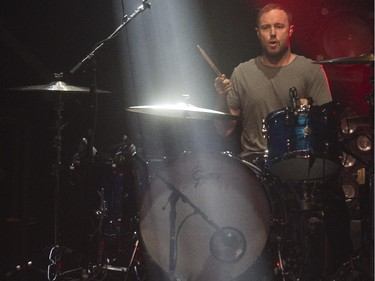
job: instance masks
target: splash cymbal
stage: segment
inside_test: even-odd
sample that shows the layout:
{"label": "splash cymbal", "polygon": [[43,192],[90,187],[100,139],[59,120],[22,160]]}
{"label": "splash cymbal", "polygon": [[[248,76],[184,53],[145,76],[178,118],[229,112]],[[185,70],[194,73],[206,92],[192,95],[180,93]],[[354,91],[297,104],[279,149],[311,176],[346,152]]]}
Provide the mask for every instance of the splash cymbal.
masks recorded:
{"label": "splash cymbal", "polygon": [[371,54],[363,54],[358,56],[350,57],[346,57],[331,59],[313,62],[316,64],[369,64],[374,62],[374,54],[370,53]]}
{"label": "splash cymbal", "polygon": [[180,103],[175,104],[153,105],[133,106],[125,109],[130,112],[160,116],[176,118],[194,119],[203,120],[230,119],[237,119],[237,117],[233,115],[226,113],[209,109],[202,108],[194,106],[190,104]]}
{"label": "splash cymbal", "polygon": [[[90,88],[71,85],[68,84],[62,81],[55,81],[45,85],[38,85],[24,86],[13,88],[8,89],[12,91],[27,92],[38,92],[45,93],[43,92],[54,93],[90,93]],[[100,93],[110,93],[109,91],[101,90],[98,89],[97,92]]]}

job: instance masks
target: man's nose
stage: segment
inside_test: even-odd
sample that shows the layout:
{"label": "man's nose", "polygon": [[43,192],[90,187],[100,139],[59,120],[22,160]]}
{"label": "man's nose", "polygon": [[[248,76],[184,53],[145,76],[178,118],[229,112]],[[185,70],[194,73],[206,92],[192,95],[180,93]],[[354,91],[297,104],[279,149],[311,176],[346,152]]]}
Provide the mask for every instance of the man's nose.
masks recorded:
{"label": "man's nose", "polygon": [[271,26],[273,27],[270,27],[270,35],[272,36],[276,36],[276,31],[275,27]]}

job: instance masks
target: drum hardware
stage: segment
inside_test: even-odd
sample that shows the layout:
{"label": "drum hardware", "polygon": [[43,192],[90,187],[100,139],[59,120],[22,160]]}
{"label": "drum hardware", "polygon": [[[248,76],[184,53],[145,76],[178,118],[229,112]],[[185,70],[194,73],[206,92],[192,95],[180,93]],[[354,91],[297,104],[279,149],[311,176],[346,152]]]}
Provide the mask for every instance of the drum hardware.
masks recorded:
{"label": "drum hardware", "polygon": [[[287,281],[286,278],[288,275],[284,266],[285,261],[284,260],[282,257],[280,245],[278,245],[278,249],[277,252],[278,256],[277,269],[279,269],[281,273],[281,280],[283,281]],[[278,274],[278,273],[279,272],[275,273]]]}
{"label": "drum hardware", "polygon": [[290,88],[289,91],[290,102],[292,105],[292,109],[293,111],[297,110],[297,98],[298,100],[297,93],[297,89],[294,87]]}
{"label": "drum hardware", "polygon": [[[61,259],[61,250],[59,244],[59,237],[60,233],[59,224],[60,200],[60,178],[62,159],[61,160],[62,142],[62,130],[68,124],[63,121],[62,113],[64,110],[63,98],[67,98],[75,94],[87,94],[91,92],[91,89],[83,87],[71,85],[61,80],[63,77],[63,73],[55,73],[54,77],[56,80],[48,84],[44,85],[20,86],[22,87],[9,88],[10,91],[14,91],[44,94],[46,98],[54,100],[57,98],[55,109],[57,117],[54,128],[56,132],[53,141],[53,145],[56,149],[57,156],[56,163],[53,164],[52,173],[56,179],[55,188],[55,207],[54,214],[55,212],[54,246],[50,249],[49,258],[50,263],[47,269],[47,278],[51,281],[56,281],[72,272],[81,271],[82,268],[71,270],[66,272],[62,272]],[[79,164],[85,160],[82,156],[80,159],[77,158],[74,164]],[[100,94],[105,93],[109,93],[108,91],[100,90],[95,91]],[[72,164],[70,168],[74,170],[75,166]],[[88,147],[87,141],[85,138],[86,143],[86,147]],[[96,151],[94,147],[92,151]]]}
{"label": "drum hardware", "polygon": [[142,167],[147,167],[148,163],[148,162],[139,155],[139,153],[137,153],[137,149],[133,142],[130,140],[128,136],[124,135],[123,134],[122,142],[119,147],[117,152],[115,156],[115,158],[118,157],[128,158],[128,156],[137,160],[137,162],[138,162],[144,166]]}
{"label": "drum hardware", "polygon": [[[87,152],[85,161],[88,163],[86,171],[86,181],[84,193],[89,195],[89,181],[92,175],[91,166],[93,158],[92,150],[94,146],[95,130],[96,130],[98,101],[97,96],[99,93],[97,86],[96,61],[96,53],[108,42],[117,36],[124,27],[135,17],[142,12],[151,7],[151,4],[144,0],[140,6],[129,16],[125,16],[120,26],[117,27],[114,32],[105,39],[98,42],[86,56],[68,72],[73,75],[79,70],[83,68],[84,73],[88,69],[92,77],[90,92],[92,100],[91,112],[90,113],[91,121],[88,129],[87,148]],[[89,266],[90,262],[89,251],[89,239],[90,233],[88,222],[87,224],[83,225],[84,231],[83,231],[87,241],[84,243],[85,253],[82,264],[84,271],[83,275],[89,275]],[[84,210],[88,218],[90,212],[88,202],[84,202]]]}
{"label": "drum hardware", "polygon": [[[259,177],[261,177],[263,173],[262,169],[254,164],[250,162],[245,159],[242,159],[235,156],[233,154],[231,151],[224,151],[219,154],[226,155],[224,156],[230,157],[242,162],[243,163],[247,166]],[[254,160],[257,161],[258,159],[258,158]]]}
{"label": "drum hardware", "polygon": [[344,167],[347,168],[355,167],[357,160],[360,165],[360,170],[357,170],[357,183],[362,183],[361,188],[358,188],[359,192],[359,207],[361,220],[363,245],[368,249],[368,258],[363,263],[367,265],[367,268],[362,269],[358,262],[354,262],[363,254],[356,256],[346,263],[342,264],[342,271],[337,273],[334,280],[348,280],[345,278],[352,278],[350,280],[373,280],[374,266],[373,254],[374,230],[374,176],[373,143],[374,117],[374,89],[373,85],[374,81],[374,56],[373,51],[368,54],[363,54],[356,57],[348,57],[316,62],[323,64],[358,64],[369,65],[370,69],[369,85],[371,85],[371,89],[364,101],[370,105],[370,112],[369,116],[352,116],[346,117],[341,120],[341,130],[343,134],[351,134],[355,132],[358,127],[369,126],[371,131],[369,135],[361,139],[365,141],[361,149],[357,142],[355,147],[359,150],[359,154],[368,152],[372,159],[364,159],[357,153],[353,153],[345,143],[350,142],[356,137],[358,142],[358,135],[340,140],[341,149],[344,155],[352,157],[352,161],[346,161],[345,157]]}
{"label": "drum hardware", "polygon": [[49,281],[55,281],[60,277],[61,273],[61,253],[59,237],[60,233],[59,224],[60,198],[60,184],[61,180],[60,178],[62,159],[61,153],[62,149],[62,131],[66,124],[63,120],[62,114],[64,107],[62,100],[61,91],[58,91],[58,101],[55,108],[57,119],[55,123],[55,128],[56,134],[53,140],[53,145],[56,150],[56,161],[53,165],[53,174],[55,178],[54,201],[55,205],[54,214],[54,245],[51,249],[49,254],[49,258],[50,264],[48,265],[47,276]]}
{"label": "drum hardware", "polygon": [[100,41],[94,46],[92,50],[88,55],[69,71],[72,74],[76,73],[76,72],[86,64],[94,59],[96,55],[96,52],[101,49],[100,48],[104,46],[105,43],[111,40],[116,37],[125,26],[134,18],[139,14],[147,9],[151,9],[151,4],[146,1],[148,0],[143,0],[141,5],[129,16],[126,15],[123,19],[123,21],[120,26],[117,27],[113,33],[109,35],[106,39]]}
{"label": "drum hardware", "polygon": [[[278,259],[279,275],[284,280],[319,280],[310,277],[310,275],[317,276],[323,274],[322,264],[325,258],[325,254],[324,247],[320,247],[323,245],[318,246],[314,243],[321,243],[325,238],[324,233],[316,233],[316,228],[318,229],[322,228],[322,222],[320,218],[316,218],[310,204],[307,207],[304,211],[296,212],[288,211],[289,223],[289,232],[286,237],[283,247],[278,250]],[[314,227],[316,223],[318,227]]]}
{"label": "drum hardware", "polygon": [[[126,188],[129,185],[130,177],[133,182],[133,172],[132,160],[133,158],[142,164],[142,168],[146,168],[147,164],[137,153],[135,146],[127,136],[123,135],[121,143],[116,145],[117,149],[112,161],[111,167],[113,180],[111,178],[112,186],[105,197],[104,188],[100,193],[100,206],[96,213],[99,219],[98,227],[99,235],[99,247],[97,265],[98,263],[97,271],[112,272],[118,272],[125,275],[120,279],[128,280],[134,272],[136,280],[142,280],[142,265],[138,258],[140,248],[139,231],[139,222],[138,213],[131,217],[130,210],[134,210],[135,206],[126,207],[128,202],[135,199]],[[132,171],[126,171],[130,164]],[[122,266],[125,261],[125,266]]]}
{"label": "drum hardware", "polygon": [[[71,273],[82,270],[82,268],[75,269],[63,272],[62,270],[60,241],[60,227],[59,223],[61,178],[61,172],[62,158],[61,154],[62,150],[62,131],[68,125],[63,119],[64,104],[63,100],[75,94],[87,94],[90,92],[89,88],[71,85],[61,80],[63,77],[63,73],[55,73],[54,75],[55,81],[45,85],[35,85],[10,88],[8,90],[13,91],[31,93],[41,94],[55,103],[54,108],[57,118],[54,125],[55,135],[52,142],[53,147],[56,149],[56,161],[52,166],[52,174],[55,178],[54,197],[54,244],[49,253],[49,260],[50,262],[47,268],[47,278],[51,281],[55,281]],[[108,91],[98,90],[98,93],[109,93]],[[82,160],[77,158],[75,162],[77,165]]]}
{"label": "drum hardware", "polygon": [[[269,189],[274,189],[278,186],[281,193],[281,199],[285,204],[285,219],[283,239],[279,240],[281,244],[272,244],[275,251],[275,272],[276,280],[326,280],[321,278],[327,272],[324,263],[328,257],[326,254],[326,234],[324,226],[325,208],[325,199],[321,195],[324,189],[320,190],[318,182],[292,183],[279,183],[276,178],[272,187],[272,178],[265,179],[265,186]],[[287,195],[293,191],[297,194],[293,196]],[[320,279],[317,277],[321,275]]]}
{"label": "drum hardware", "polygon": [[[134,260],[135,262],[135,257],[139,248],[139,240],[138,237],[134,244],[134,246],[130,260],[127,268],[129,269],[125,271],[127,272],[126,273],[124,281],[127,281],[129,278],[130,274],[130,270],[133,266]],[[137,267],[135,265],[135,271],[137,271]],[[138,279],[139,281],[139,278]]]}

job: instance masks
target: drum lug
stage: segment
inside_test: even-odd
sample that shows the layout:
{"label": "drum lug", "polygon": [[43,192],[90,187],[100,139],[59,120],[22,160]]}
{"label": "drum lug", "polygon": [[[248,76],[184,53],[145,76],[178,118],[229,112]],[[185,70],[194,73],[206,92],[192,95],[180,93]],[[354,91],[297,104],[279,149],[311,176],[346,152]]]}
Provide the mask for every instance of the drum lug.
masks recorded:
{"label": "drum lug", "polygon": [[288,112],[286,112],[285,117],[285,122],[288,127],[290,125],[289,122],[290,117],[289,116]]}
{"label": "drum lug", "polygon": [[288,154],[291,150],[291,140],[288,138],[286,141],[287,148]]}
{"label": "drum lug", "polygon": [[311,135],[312,132],[310,127],[308,126],[306,126],[303,130],[303,134],[304,138],[305,138]]}
{"label": "drum lug", "polygon": [[262,121],[262,132],[263,138],[267,138],[268,137],[267,132],[266,121],[264,118]]}

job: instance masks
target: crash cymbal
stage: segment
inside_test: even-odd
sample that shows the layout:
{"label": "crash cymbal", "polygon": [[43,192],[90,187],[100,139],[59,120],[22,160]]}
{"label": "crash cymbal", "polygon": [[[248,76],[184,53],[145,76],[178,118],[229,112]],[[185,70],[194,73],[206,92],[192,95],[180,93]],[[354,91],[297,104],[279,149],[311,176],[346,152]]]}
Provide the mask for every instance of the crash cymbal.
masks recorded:
{"label": "crash cymbal", "polygon": [[[90,93],[90,88],[71,85],[68,84],[62,81],[55,81],[45,85],[38,85],[24,86],[13,88],[8,89],[12,91],[28,92],[32,92],[65,93]],[[101,90],[97,90],[98,93],[110,93],[109,91]]]}
{"label": "crash cymbal", "polygon": [[193,119],[204,120],[229,119],[236,119],[237,117],[233,115],[226,113],[218,111],[202,108],[197,107],[190,104],[180,103],[175,104],[153,105],[133,106],[125,109],[128,111],[137,113],[168,117],[179,118]]}
{"label": "crash cymbal", "polygon": [[374,62],[374,54],[370,53],[372,54],[363,54],[358,56],[352,57],[346,57],[333,59],[318,61],[317,61],[313,63],[320,64],[369,64]]}

